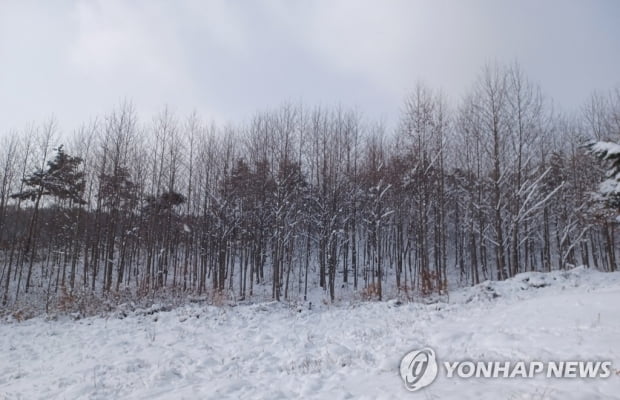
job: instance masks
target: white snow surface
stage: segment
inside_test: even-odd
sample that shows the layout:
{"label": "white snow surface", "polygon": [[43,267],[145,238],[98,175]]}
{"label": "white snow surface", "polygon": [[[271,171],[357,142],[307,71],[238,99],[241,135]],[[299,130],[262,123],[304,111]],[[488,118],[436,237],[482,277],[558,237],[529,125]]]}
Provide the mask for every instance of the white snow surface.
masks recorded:
{"label": "white snow surface", "polygon": [[[487,282],[451,293],[448,302],[429,304],[412,303],[400,305],[397,301],[314,306],[271,303],[232,307],[218,307],[194,304],[168,311],[149,309],[74,320],[68,316],[52,319],[40,317],[20,322],[10,320],[0,321],[0,399],[370,399],[612,399],[620,397],[620,273],[603,273],[579,267],[570,271],[545,273],[525,273],[503,282]],[[406,352],[426,346],[433,347],[439,360],[526,360],[610,360],[614,364],[612,377],[593,379],[565,379],[540,377],[533,379],[447,378],[441,374],[433,384],[414,394],[406,390],[398,373],[400,360]]]}

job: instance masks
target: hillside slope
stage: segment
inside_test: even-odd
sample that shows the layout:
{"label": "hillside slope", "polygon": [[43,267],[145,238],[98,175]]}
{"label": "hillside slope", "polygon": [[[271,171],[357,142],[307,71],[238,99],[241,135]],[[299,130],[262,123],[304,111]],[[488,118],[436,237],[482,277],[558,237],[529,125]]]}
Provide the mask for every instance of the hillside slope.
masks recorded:
{"label": "hillside slope", "polygon": [[[521,274],[505,282],[488,282],[452,293],[449,302],[432,304],[364,303],[335,307],[298,308],[276,303],[222,308],[191,305],[170,311],[137,310],[125,315],[119,312],[106,318],[96,317],[74,321],[67,317],[51,321],[38,317],[24,322],[3,321],[0,328],[0,398],[93,399],[125,398],[202,399],[378,398],[611,399],[620,395],[620,317],[620,273],[604,273],[579,268],[566,272]],[[449,379],[440,375],[432,385],[414,394],[406,391],[398,373],[400,361],[405,352],[426,346],[433,348],[440,360],[612,360],[614,374],[607,379]]]}

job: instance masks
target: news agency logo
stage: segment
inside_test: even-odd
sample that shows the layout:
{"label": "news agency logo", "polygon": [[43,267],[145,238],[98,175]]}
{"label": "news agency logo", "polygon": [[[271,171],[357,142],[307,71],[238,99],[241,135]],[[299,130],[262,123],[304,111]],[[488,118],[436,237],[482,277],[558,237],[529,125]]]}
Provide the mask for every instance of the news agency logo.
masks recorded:
{"label": "news agency logo", "polygon": [[435,351],[429,347],[409,352],[402,359],[400,365],[400,374],[407,390],[412,391],[417,391],[433,383],[437,376],[442,365],[445,372],[445,377],[450,379],[455,377],[463,379],[476,378],[524,378],[529,379],[538,377],[553,378],[579,378],[583,379],[608,378],[612,373],[612,361],[529,361],[445,361],[440,365],[437,361]]}
{"label": "news agency logo", "polygon": [[401,361],[400,368],[400,373],[406,387],[410,391],[416,391],[431,384],[436,378],[438,371],[438,367],[434,350],[427,348],[410,352],[405,355]]}

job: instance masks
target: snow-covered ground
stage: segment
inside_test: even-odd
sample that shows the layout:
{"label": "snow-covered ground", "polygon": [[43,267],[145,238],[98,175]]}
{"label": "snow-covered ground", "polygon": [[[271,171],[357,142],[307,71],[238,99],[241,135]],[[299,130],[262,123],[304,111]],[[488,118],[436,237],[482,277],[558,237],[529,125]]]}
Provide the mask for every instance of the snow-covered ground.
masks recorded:
{"label": "snow-covered ground", "polygon": [[[0,399],[206,399],[292,399],[404,398],[437,399],[449,398],[528,399],[620,399],[620,273],[604,273],[578,268],[567,272],[521,274],[505,282],[490,282],[451,293],[448,303],[398,305],[396,301],[333,306],[321,305],[312,308],[273,303],[221,308],[194,304],[169,311],[137,310],[126,315],[117,311],[107,318],[93,317],[75,321],[68,317],[50,320],[41,317],[21,322],[7,321],[0,323]],[[614,373],[607,379],[450,379],[440,375],[432,385],[414,393],[406,391],[398,372],[400,360],[406,352],[426,346],[432,347],[440,360],[612,360]]]}

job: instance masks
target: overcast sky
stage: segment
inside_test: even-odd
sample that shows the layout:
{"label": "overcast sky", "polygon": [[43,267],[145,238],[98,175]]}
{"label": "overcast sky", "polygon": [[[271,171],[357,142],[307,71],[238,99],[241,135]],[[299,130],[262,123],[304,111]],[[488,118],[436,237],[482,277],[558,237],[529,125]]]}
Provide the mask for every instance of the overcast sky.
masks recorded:
{"label": "overcast sky", "polygon": [[388,123],[396,118],[403,98],[418,80],[440,89],[456,102],[469,87],[486,62],[510,62],[518,59],[525,71],[555,102],[568,110],[577,108],[594,89],[604,90],[620,84],[620,1],[500,1],[496,0],[480,1],[248,1],[0,1],[0,132],[23,128],[31,121],[41,122],[54,113],[63,130],[71,130],[81,122],[109,111],[124,98],[132,100],[142,119],[149,119],[166,104],[182,116],[196,109],[203,117],[221,122],[244,120],[257,110],[279,105],[286,100],[314,104],[355,106],[368,118],[384,118]]}

